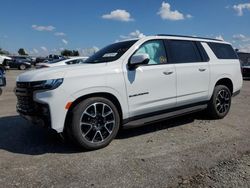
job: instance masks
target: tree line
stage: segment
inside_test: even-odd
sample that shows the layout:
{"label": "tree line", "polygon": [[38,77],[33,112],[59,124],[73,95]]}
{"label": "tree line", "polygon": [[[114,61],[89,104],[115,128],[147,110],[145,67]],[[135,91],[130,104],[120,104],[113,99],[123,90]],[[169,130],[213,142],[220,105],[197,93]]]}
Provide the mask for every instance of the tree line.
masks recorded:
{"label": "tree line", "polygon": [[[78,50],[71,50],[65,49],[63,50],[59,53],[63,56],[78,56],[80,55]],[[25,50],[24,48],[20,48],[18,51],[19,56],[20,55],[25,55],[23,56],[28,55],[29,55]],[[4,50],[1,48],[0,49],[0,55],[10,55],[10,53],[8,51]]]}

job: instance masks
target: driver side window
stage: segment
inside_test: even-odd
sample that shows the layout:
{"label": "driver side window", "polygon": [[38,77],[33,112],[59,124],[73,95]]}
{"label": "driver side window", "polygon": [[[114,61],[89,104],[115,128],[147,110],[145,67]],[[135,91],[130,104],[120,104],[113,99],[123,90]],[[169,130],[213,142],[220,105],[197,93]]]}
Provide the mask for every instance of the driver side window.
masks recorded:
{"label": "driver side window", "polygon": [[140,47],[135,54],[148,54],[150,59],[148,64],[166,64],[167,62],[167,58],[163,41],[161,40],[152,40],[154,41],[149,41],[140,46]]}

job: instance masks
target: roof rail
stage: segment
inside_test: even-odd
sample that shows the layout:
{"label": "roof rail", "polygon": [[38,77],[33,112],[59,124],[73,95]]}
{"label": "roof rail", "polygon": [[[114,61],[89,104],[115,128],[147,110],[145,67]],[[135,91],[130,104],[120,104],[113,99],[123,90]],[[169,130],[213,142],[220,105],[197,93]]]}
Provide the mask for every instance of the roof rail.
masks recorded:
{"label": "roof rail", "polygon": [[191,36],[179,35],[164,34],[158,34],[155,36],[163,36],[178,37],[184,37],[198,39],[211,40],[218,41],[222,41],[224,40],[210,38],[200,37]]}

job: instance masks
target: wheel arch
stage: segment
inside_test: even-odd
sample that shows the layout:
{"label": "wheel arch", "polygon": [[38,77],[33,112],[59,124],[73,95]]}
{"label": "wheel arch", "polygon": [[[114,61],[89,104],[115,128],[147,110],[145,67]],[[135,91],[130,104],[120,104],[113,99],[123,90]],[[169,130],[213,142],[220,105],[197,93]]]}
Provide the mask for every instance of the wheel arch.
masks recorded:
{"label": "wheel arch", "polygon": [[229,89],[231,93],[231,96],[233,94],[233,90],[234,88],[232,80],[229,78],[222,78],[218,80],[215,85],[214,88],[218,85],[223,85],[229,88]]}
{"label": "wheel arch", "polygon": [[88,94],[78,97],[75,101],[73,101],[70,107],[67,112],[64,126],[64,130],[68,127],[71,121],[72,113],[73,109],[81,102],[89,98],[96,97],[102,97],[107,99],[114,103],[114,104],[117,108],[120,117],[120,121],[122,122],[123,116],[123,112],[121,104],[116,96],[110,93],[106,92],[98,92],[94,93]]}

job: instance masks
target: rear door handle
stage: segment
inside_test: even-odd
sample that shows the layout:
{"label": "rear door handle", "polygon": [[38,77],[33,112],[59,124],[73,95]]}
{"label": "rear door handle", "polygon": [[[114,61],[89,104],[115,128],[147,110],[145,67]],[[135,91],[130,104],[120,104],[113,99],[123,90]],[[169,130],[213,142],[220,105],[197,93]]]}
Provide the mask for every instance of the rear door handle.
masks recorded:
{"label": "rear door handle", "polygon": [[200,73],[201,72],[203,72],[207,69],[205,68],[199,68]]}
{"label": "rear door handle", "polygon": [[170,75],[174,72],[172,71],[164,71],[163,74],[166,75]]}

